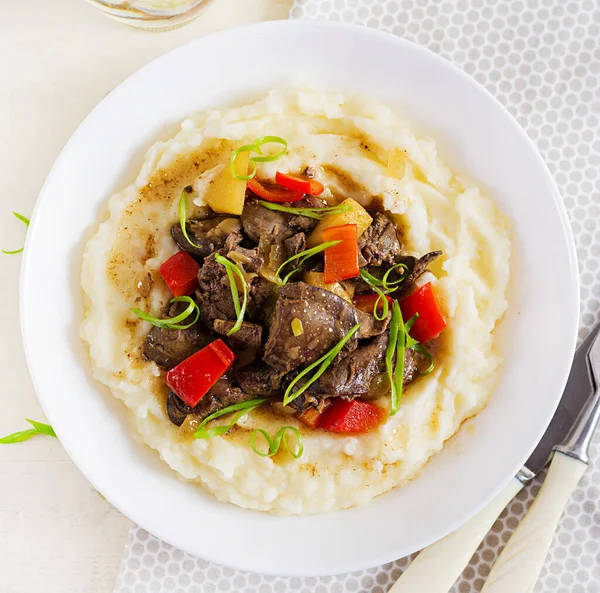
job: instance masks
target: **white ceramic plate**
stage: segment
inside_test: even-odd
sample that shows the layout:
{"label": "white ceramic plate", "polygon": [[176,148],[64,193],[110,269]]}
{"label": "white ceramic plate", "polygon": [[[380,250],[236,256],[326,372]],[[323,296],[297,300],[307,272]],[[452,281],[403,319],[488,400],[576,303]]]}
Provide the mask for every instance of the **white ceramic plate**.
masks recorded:
{"label": "white ceramic plate", "polygon": [[[185,45],[150,63],[109,94],[92,112],[67,144],[48,178],[37,205],[27,239],[21,285],[22,328],[30,370],[43,408],[70,456],[95,487],[132,520],[165,541],[195,555],[230,566],[265,573],[307,575],[338,573],[381,564],[415,551],[454,530],[490,501],[517,471],[544,432],[565,384],[575,343],[578,312],[578,283],[574,246],[563,207],[547,167],[520,127],[492,96],[462,72],[429,51],[396,37],[364,28],[301,22],[271,22],[223,32]],[[407,487],[390,492],[366,506],[327,515],[279,518],[219,503],[196,486],[182,483],[154,452],[135,441],[124,419],[125,409],[91,379],[86,351],[77,334],[82,311],[79,281],[82,245],[107,214],[106,198],[134,178],[145,151],[156,140],[170,137],[178,121],[204,108],[257,98],[272,87],[310,81],[332,90],[365,93],[402,108],[422,131],[433,134],[447,163],[480,179],[514,223],[513,279],[509,310],[501,328],[506,357],[502,379],[488,407],[428,465],[421,476]]]}

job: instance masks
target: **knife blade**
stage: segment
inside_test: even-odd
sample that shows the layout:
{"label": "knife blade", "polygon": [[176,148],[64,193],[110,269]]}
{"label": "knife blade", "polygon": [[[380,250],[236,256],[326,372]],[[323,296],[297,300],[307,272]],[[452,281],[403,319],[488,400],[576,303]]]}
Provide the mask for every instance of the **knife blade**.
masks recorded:
{"label": "knife blade", "polygon": [[524,465],[524,469],[534,475],[538,473],[548,462],[555,447],[563,442],[577,419],[579,414],[595,388],[588,370],[587,353],[594,341],[595,337],[600,330],[600,326],[596,326],[576,350],[572,366],[567,383],[557,409],[549,425],[542,438]]}

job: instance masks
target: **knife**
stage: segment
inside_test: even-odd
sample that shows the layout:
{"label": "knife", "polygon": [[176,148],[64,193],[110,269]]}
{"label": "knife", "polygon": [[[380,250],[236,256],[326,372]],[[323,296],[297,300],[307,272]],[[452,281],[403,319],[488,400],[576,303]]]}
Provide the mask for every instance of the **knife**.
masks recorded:
{"label": "knife", "polygon": [[[569,377],[558,407],[543,437],[524,465],[499,495],[483,510],[456,531],[421,551],[392,587],[388,593],[447,593],[464,569],[497,518],[512,499],[546,464],[552,455],[554,448],[566,438],[593,391],[593,386],[587,366],[587,355],[595,339],[600,333],[599,324],[577,349]],[[505,589],[511,593],[516,593],[517,590]],[[503,567],[499,566],[497,572]]]}
{"label": "knife", "polygon": [[545,480],[533,504],[511,537],[489,575],[481,593],[532,593],[542,568],[563,510],[577,484],[587,469],[589,462],[589,447],[600,416],[600,335],[596,335],[587,353],[588,373],[595,390],[583,405],[576,420],[565,438],[559,445],[554,447],[553,457]]}

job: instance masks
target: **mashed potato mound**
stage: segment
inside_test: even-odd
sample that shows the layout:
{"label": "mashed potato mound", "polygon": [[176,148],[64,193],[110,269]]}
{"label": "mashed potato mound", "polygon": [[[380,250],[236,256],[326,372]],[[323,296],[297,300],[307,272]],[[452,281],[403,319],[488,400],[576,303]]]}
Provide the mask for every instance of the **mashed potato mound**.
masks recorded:
{"label": "mashed potato mound", "polygon": [[[127,407],[136,433],[185,479],[200,484],[219,499],[244,507],[282,514],[319,513],[366,503],[376,496],[412,480],[466,419],[482,409],[493,391],[501,359],[495,348],[494,329],[507,308],[506,294],[509,278],[510,234],[503,216],[473,182],[451,172],[438,157],[434,140],[416,137],[405,121],[388,107],[362,97],[295,89],[271,92],[265,99],[247,106],[206,112],[184,121],[176,137],[150,147],[136,181],[109,200],[110,215],[85,247],[82,276],[86,307],[80,335],[88,343],[94,374]],[[282,453],[270,459],[257,456],[248,445],[248,430],[262,426],[272,435],[280,424],[295,424],[293,417],[283,420],[257,411],[247,416],[226,436],[197,440],[169,422],[165,410],[166,390],[159,367],[140,357],[140,349],[149,327],[129,310],[134,306],[158,315],[170,296],[158,272],[158,266],[177,250],[169,231],[177,216],[177,204],[183,187],[193,185],[196,206],[202,205],[202,189],[217,169],[226,164],[232,148],[264,135],[278,135],[288,140],[289,150],[279,162],[260,164],[260,178],[274,178],[276,169],[298,171],[307,165],[324,166],[324,181],[336,198],[352,197],[365,205],[379,199],[404,229],[404,244],[418,255],[441,249],[444,255],[432,266],[432,280],[449,324],[438,343],[436,370],[407,388],[398,413],[373,432],[358,436],[345,436],[302,428],[305,451],[299,460]]]}

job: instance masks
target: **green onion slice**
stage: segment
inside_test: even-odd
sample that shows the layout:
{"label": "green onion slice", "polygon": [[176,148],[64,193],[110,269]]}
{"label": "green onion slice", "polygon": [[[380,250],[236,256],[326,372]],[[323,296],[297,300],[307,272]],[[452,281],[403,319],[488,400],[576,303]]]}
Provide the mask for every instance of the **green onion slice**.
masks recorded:
{"label": "green onion slice", "polygon": [[[30,220],[24,216],[16,212],[11,213],[19,220],[25,224],[27,228],[28,228],[30,224]],[[21,249],[9,251],[7,250],[2,250],[1,249],[2,253],[9,255],[16,254],[23,252],[24,248],[19,248]]]}
{"label": "green onion slice", "polygon": [[398,335],[396,343],[396,363],[393,378],[395,398],[392,402],[390,415],[394,415],[398,411],[403,387],[403,378],[405,367],[406,330],[401,311],[398,302],[394,300],[393,307],[396,313],[398,328]]}
{"label": "green onion slice", "polygon": [[[270,162],[278,160],[284,155],[287,150],[288,144],[286,140],[277,136],[265,136],[257,139],[254,143],[255,151],[262,156],[255,157],[251,157],[251,160],[258,162]],[[274,155],[263,155],[259,147],[269,143],[275,143],[283,145],[282,150]]]}
{"label": "green onion slice", "polygon": [[[275,455],[279,451],[282,441],[285,448],[292,457],[297,459],[303,455],[304,447],[301,435],[297,428],[289,426],[284,426],[271,438],[265,429],[257,429],[252,432],[250,438],[250,446],[257,455],[264,457],[270,457]],[[255,440],[257,434],[261,434],[267,442],[268,448],[267,452],[260,451],[256,445]],[[294,434],[296,441],[296,445],[295,450],[292,450],[287,440],[286,430]]]}
{"label": "green onion slice", "polygon": [[[230,286],[234,307],[237,318],[236,322],[227,335],[231,335],[239,331],[243,322],[247,304],[248,296],[248,289],[246,281],[240,269],[232,262],[219,254],[215,254],[215,260],[225,267]],[[240,279],[243,287],[243,300],[240,307],[240,303],[237,284],[235,278],[235,274]]]}
{"label": "green onion slice", "polygon": [[187,214],[187,197],[185,192],[182,192],[179,202],[178,208],[179,220],[182,232],[187,241],[195,248],[202,249],[202,247],[195,244],[190,238],[188,234],[186,226]]}
{"label": "green onion slice", "polygon": [[[208,438],[222,435],[229,431],[237,422],[241,418],[265,402],[270,398],[257,398],[228,406],[209,415],[203,420],[194,434],[194,438]],[[220,417],[234,412],[236,412],[228,424],[206,429],[207,423]]]}
{"label": "green onion slice", "polygon": [[38,434],[44,434],[56,438],[58,437],[50,425],[34,421],[26,418],[26,421],[34,427],[28,430],[16,432],[0,439],[0,444],[12,444],[26,441]]}
{"label": "green onion slice", "polygon": [[399,407],[399,399],[394,378],[394,368],[393,361],[396,349],[399,330],[399,306],[396,306],[398,302],[394,302],[392,309],[392,315],[390,325],[390,330],[387,348],[386,347],[385,360],[386,369],[391,391],[391,408],[390,415],[394,415],[397,411]]}
{"label": "green onion slice", "polygon": [[314,219],[321,220],[328,214],[338,214],[352,210],[351,206],[342,204],[333,207],[313,208],[297,208],[288,206],[284,206],[280,204],[263,201],[259,201],[259,204],[268,209],[275,211],[279,211],[309,217]]}
{"label": "green onion slice", "polygon": [[[233,177],[240,180],[250,180],[256,175],[257,167],[256,162],[269,162],[277,160],[283,156],[287,149],[288,145],[286,140],[277,136],[265,136],[255,140],[253,143],[241,146],[234,151],[230,158],[230,169]],[[260,156],[251,156],[249,160],[249,165],[251,166],[251,170],[249,174],[245,175],[238,174],[235,169],[235,162],[237,158],[243,152],[255,152]],[[264,155],[260,147],[269,143],[275,143],[283,145],[283,149],[279,152],[273,155]]]}
{"label": "green onion slice", "polygon": [[233,152],[230,158],[230,168],[232,175],[235,179],[244,180],[248,181],[253,178],[256,174],[256,170],[257,168],[255,160],[251,158],[249,160],[249,164],[252,168],[251,172],[247,175],[243,175],[236,172],[235,167],[235,162],[237,158],[241,153],[246,152],[250,152],[258,150],[258,152],[262,152],[253,144],[248,144],[239,147]]}
{"label": "green onion slice", "polygon": [[[390,292],[393,292],[397,288],[391,288],[400,284],[408,277],[409,273],[409,268],[404,263],[396,264],[387,270],[383,277],[381,281],[384,288]],[[399,279],[392,281],[388,280],[389,275],[398,268],[404,268],[404,271],[400,275]]]}
{"label": "green onion slice", "polygon": [[[301,252],[287,259],[277,270],[275,277],[278,286],[284,286],[296,272],[300,271],[302,264],[309,258],[319,253],[332,246],[336,245],[342,241],[336,240],[323,243],[313,248]],[[286,266],[296,260],[298,260],[296,268],[286,275],[284,279],[281,279],[280,274],[285,266]]]}
{"label": "green onion slice", "polygon": [[409,333],[412,327],[416,321],[418,317],[418,313],[416,313],[405,323],[406,343],[406,347],[411,348],[418,344],[418,341],[411,337]]}
{"label": "green onion slice", "polygon": [[[344,346],[359,329],[361,325],[360,323],[352,327],[340,341],[330,350],[320,358],[301,371],[290,384],[287,388],[284,395],[283,406],[288,405],[299,396],[324,373]],[[293,389],[295,385],[317,367],[316,372],[299,388],[295,392]]]}
{"label": "green onion slice", "polygon": [[[374,305],[373,314],[376,319],[380,321],[384,320],[388,316],[389,310],[389,305],[387,300],[385,297],[388,291],[384,291],[379,288],[384,285],[380,280],[371,275],[368,271],[361,269],[360,274],[361,278],[379,295]],[[382,310],[381,314],[378,313],[379,303],[382,302]]]}
{"label": "green onion slice", "polygon": [[[179,302],[187,303],[186,309],[180,314],[172,318],[160,319],[150,315],[136,308],[131,308],[131,311],[137,315],[141,319],[155,326],[166,329],[181,330],[187,329],[194,325],[198,320],[200,312],[198,306],[192,298],[188,296],[182,296],[171,298],[170,303]],[[179,324],[188,318],[195,310],[195,317],[190,323],[183,325]]]}

